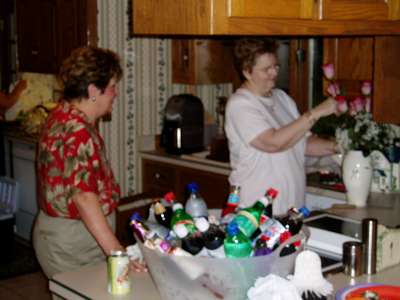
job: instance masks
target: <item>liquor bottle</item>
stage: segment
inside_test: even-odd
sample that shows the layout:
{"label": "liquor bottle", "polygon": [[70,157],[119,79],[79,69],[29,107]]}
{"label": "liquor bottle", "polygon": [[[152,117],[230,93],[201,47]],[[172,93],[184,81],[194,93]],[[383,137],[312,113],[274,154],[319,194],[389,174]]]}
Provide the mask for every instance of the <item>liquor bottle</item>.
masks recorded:
{"label": "liquor bottle", "polygon": [[222,246],[226,235],[224,231],[215,224],[212,224],[209,222],[203,217],[195,219],[195,224],[198,229],[202,234],[203,239],[204,241],[204,245],[207,249],[212,250],[214,250]]}
{"label": "liquor bottle", "polygon": [[250,239],[245,235],[242,232],[239,228],[238,224],[234,220],[228,224],[226,230],[227,236],[224,241],[224,249],[226,257],[235,258],[249,257],[252,251],[252,247]]}
{"label": "liquor bottle", "polygon": [[188,184],[187,188],[190,194],[188,199],[186,202],[185,207],[185,211],[189,214],[194,218],[203,217],[208,217],[208,211],[206,203],[199,193],[199,187],[197,183],[193,182],[189,184]]}
{"label": "liquor bottle", "polygon": [[162,239],[166,239],[169,234],[169,229],[162,225],[148,220],[144,220],[138,212],[134,212],[131,217],[131,223],[130,223],[134,231],[140,238],[142,241],[142,238],[145,239],[152,235],[153,233],[155,234]]}
{"label": "liquor bottle", "polygon": [[254,233],[259,226],[261,217],[265,208],[271,200],[265,195],[256,201],[254,205],[243,209],[239,211],[235,217],[232,222],[236,222],[241,230],[246,236],[250,238]]}
{"label": "liquor bottle", "polygon": [[154,216],[158,223],[168,228],[169,228],[171,222],[172,214],[172,210],[167,210],[160,201],[157,201],[154,205]]}
{"label": "liquor bottle", "polygon": [[237,208],[239,204],[240,200],[240,186],[233,185],[235,186],[231,186],[230,191],[227,202],[224,209],[222,210],[221,214],[221,218],[225,217],[226,215],[235,213],[235,211]]}
{"label": "liquor bottle", "polygon": [[181,245],[182,249],[193,255],[195,255],[199,253],[204,247],[204,240],[203,240],[201,232],[198,231],[194,232],[189,232],[187,228],[186,228],[184,224],[181,223],[176,225],[174,230],[178,237],[179,237],[181,241]]}
{"label": "liquor bottle", "polygon": [[303,220],[309,216],[310,215],[310,211],[305,206],[298,209],[297,209],[293,207],[289,209],[286,215],[278,219],[283,226],[294,236],[295,235],[300,231],[303,224]]}
{"label": "liquor bottle", "polygon": [[193,218],[189,214],[184,211],[182,203],[175,203],[173,206],[173,213],[172,215],[170,228],[175,231],[175,229],[178,224],[184,224],[184,226],[188,229],[189,233],[193,233],[197,231],[197,230],[194,224]]}

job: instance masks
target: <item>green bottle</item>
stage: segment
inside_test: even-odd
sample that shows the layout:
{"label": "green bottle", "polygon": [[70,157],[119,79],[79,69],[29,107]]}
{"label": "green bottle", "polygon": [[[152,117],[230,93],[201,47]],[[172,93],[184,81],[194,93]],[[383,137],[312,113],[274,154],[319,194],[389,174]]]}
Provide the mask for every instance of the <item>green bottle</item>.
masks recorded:
{"label": "green bottle", "polygon": [[176,227],[176,225],[181,224],[183,224],[186,228],[189,234],[195,233],[197,230],[192,217],[187,213],[185,211],[182,204],[180,203],[175,203],[173,206],[173,212],[171,220],[171,229],[175,231]]}
{"label": "green bottle", "polygon": [[250,238],[259,226],[261,217],[265,208],[268,204],[270,202],[270,198],[268,196],[264,196],[257,200],[253,206],[245,208],[239,211],[233,221],[237,223],[240,229],[246,236]]}
{"label": "green bottle", "polygon": [[226,257],[233,258],[240,258],[249,257],[252,252],[252,245],[250,240],[247,236],[243,234],[239,228],[238,224],[234,220],[228,224],[226,230],[227,236],[224,241],[224,249]]}

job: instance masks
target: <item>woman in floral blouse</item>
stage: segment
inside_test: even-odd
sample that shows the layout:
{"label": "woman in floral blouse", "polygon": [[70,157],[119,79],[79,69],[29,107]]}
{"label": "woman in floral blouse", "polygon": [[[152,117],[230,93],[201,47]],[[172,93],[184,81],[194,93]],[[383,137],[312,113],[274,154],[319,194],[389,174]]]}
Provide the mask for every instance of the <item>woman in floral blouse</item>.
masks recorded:
{"label": "woman in floral blouse", "polygon": [[[63,100],[50,114],[43,129],[38,148],[38,188],[40,211],[34,227],[33,238],[37,257],[43,270],[49,278],[58,272],[76,269],[84,265],[96,263],[104,259],[104,255],[110,255],[111,250],[124,250],[113,232],[115,227],[114,214],[120,195],[120,189],[115,179],[105,153],[105,146],[96,126],[99,119],[112,111],[112,105],[117,95],[117,83],[123,74],[118,56],[110,50],[92,47],[76,49],[62,64],[60,75],[64,90]],[[140,264],[132,264],[135,268],[144,269]]]}

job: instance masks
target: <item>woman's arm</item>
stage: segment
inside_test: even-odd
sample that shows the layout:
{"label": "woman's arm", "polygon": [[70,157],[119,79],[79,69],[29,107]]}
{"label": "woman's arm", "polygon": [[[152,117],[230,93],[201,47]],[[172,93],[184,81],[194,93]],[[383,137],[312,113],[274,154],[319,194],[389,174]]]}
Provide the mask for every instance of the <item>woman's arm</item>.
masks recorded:
{"label": "woman's arm", "polygon": [[2,110],[6,110],[15,104],[16,103],[20,95],[27,86],[27,84],[26,80],[20,80],[16,85],[11,93],[8,95],[4,93],[0,92],[0,109]]}
{"label": "woman's arm", "polygon": [[336,112],[336,100],[329,98],[313,109],[306,113],[296,120],[289,124],[278,129],[269,128],[256,137],[250,144],[259,150],[272,153],[284,151],[294,146],[311,128],[320,117],[326,116]]}
{"label": "woman's arm", "polygon": [[[125,251],[125,249],[119,242],[114,234],[103,213],[99,204],[98,197],[95,193],[89,192],[83,192],[74,197],[74,202],[85,225],[97,242],[107,257],[114,250],[120,250]],[[138,261],[130,260],[130,269],[137,272],[146,272],[147,270],[146,266]]]}
{"label": "woman's arm", "polygon": [[331,155],[339,152],[337,150],[337,145],[336,141],[321,138],[315,135],[311,135],[307,140],[306,147],[306,155],[313,156],[322,156]]}
{"label": "woman's arm", "polygon": [[112,250],[124,250],[124,248],[119,242],[113,232],[111,227],[108,223],[102,211],[98,200],[98,196],[92,192],[83,192],[85,193],[80,193],[74,197],[74,202],[84,223],[88,230],[92,235],[95,239],[103,251],[107,256],[110,255]]}

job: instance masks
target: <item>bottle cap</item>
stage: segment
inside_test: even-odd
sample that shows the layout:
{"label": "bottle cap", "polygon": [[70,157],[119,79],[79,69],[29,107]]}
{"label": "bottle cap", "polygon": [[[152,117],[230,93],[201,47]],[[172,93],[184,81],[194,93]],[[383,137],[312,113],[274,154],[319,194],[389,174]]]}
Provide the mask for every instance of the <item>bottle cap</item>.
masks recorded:
{"label": "bottle cap", "polygon": [[304,206],[300,208],[299,211],[305,218],[309,216],[310,215],[310,211],[309,210],[307,207]]}
{"label": "bottle cap", "polygon": [[184,224],[177,224],[174,228],[174,230],[177,236],[182,239],[182,238],[186,237],[189,233],[188,229],[186,228]]}
{"label": "bottle cap", "polygon": [[198,230],[202,232],[206,232],[209,229],[210,225],[208,221],[204,217],[200,217],[195,219],[195,225],[198,229]]}
{"label": "bottle cap", "polygon": [[180,203],[175,203],[173,206],[173,211],[175,211],[179,209],[183,209],[183,205]]}
{"label": "bottle cap", "polygon": [[229,223],[226,229],[228,235],[231,236],[238,234],[240,230],[238,225],[237,222],[233,221]]}
{"label": "bottle cap", "polygon": [[266,191],[266,195],[272,199],[275,199],[277,197],[278,193],[278,191],[276,189],[270,188]]}
{"label": "bottle cap", "polygon": [[130,220],[133,221],[141,221],[142,219],[142,218],[138,212],[136,211],[131,215]]}
{"label": "bottle cap", "polygon": [[155,214],[159,215],[160,214],[167,212],[166,211],[165,207],[159,202],[156,202],[154,208],[154,210]]}
{"label": "bottle cap", "polygon": [[176,198],[175,194],[173,192],[169,192],[165,194],[163,198],[165,198],[163,199],[170,203],[174,202]]}
{"label": "bottle cap", "polygon": [[199,189],[199,187],[197,183],[193,182],[192,182],[188,184],[187,187],[190,193],[191,192],[197,192]]}

